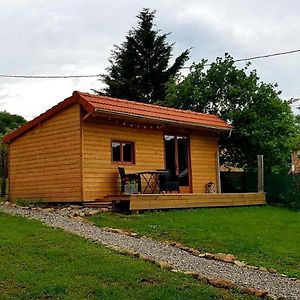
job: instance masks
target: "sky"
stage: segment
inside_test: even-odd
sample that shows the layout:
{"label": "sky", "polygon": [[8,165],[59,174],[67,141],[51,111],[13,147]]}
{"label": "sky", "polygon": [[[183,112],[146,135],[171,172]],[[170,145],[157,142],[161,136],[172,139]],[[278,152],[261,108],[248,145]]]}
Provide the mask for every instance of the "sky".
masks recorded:
{"label": "sky", "polygon": [[[157,10],[155,21],[157,26],[163,33],[170,32],[168,42],[175,43],[173,52],[174,58],[186,49],[192,47],[190,58],[186,66],[206,58],[210,63],[227,52],[236,59],[292,50],[300,49],[300,1],[294,0],[281,1],[277,0],[250,0],[246,1],[236,0],[227,1],[219,0],[154,0],[150,1],[138,0],[122,1],[102,0],[0,0],[0,74],[13,75],[78,75],[101,74],[105,72],[113,46],[122,43],[128,31],[137,25],[136,16],[143,7]],[[101,89],[104,85],[96,78],[64,79],[26,79],[0,78],[0,110],[21,115],[29,120],[35,117],[71,95],[73,91],[92,92],[91,89]],[[252,68],[256,69],[262,81],[270,83],[277,83],[283,99],[300,98],[300,53],[252,61]],[[243,67],[245,63],[237,63],[237,67]]]}

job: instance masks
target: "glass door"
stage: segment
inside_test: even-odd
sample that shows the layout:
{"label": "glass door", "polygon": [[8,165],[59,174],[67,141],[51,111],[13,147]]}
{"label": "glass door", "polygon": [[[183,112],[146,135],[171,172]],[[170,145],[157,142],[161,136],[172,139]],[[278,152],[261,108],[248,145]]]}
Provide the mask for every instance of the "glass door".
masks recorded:
{"label": "glass door", "polygon": [[164,135],[165,149],[165,161],[166,167],[170,172],[171,177],[175,178],[176,176],[179,180],[179,185],[182,187],[190,187],[189,168],[189,140],[187,136],[168,135]]}

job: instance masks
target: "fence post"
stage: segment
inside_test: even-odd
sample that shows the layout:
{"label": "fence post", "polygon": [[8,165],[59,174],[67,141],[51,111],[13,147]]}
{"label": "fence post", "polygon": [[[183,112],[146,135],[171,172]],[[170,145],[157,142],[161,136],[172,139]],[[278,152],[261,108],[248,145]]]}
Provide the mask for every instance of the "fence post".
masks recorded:
{"label": "fence post", "polygon": [[263,155],[257,155],[258,168],[257,175],[257,186],[258,192],[264,192],[264,166]]}
{"label": "fence post", "polygon": [[217,178],[217,193],[221,193],[221,184],[220,169],[219,151],[220,150],[217,150],[216,155],[216,162]]}

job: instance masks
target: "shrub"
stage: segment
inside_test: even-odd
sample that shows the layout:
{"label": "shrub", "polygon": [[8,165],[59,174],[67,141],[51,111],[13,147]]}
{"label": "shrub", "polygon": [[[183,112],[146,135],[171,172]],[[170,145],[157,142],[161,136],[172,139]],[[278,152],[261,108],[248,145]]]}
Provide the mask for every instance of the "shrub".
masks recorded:
{"label": "shrub", "polygon": [[40,200],[41,199],[35,200],[18,199],[16,201],[17,206],[18,205],[24,207],[34,206],[35,207],[41,207],[45,206],[45,203]]}
{"label": "shrub", "polygon": [[285,196],[284,199],[285,204],[288,206],[297,210],[300,210],[300,176],[293,176],[292,183],[292,187]]}

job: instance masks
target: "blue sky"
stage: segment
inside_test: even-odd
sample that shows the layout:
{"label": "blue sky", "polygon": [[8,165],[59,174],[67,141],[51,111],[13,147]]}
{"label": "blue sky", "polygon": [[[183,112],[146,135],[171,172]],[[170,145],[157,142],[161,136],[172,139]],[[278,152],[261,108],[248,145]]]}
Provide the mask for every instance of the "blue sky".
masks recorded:
{"label": "blue sky", "polygon": [[[154,1],[133,0],[129,1],[83,0],[16,0],[12,1],[0,0],[0,45],[0,74],[68,75],[93,74],[103,73],[108,65],[108,59],[114,44],[121,44],[128,30],[137,25],[137,21],[135,17],[144,6],[157,10],[156,25],[163,32],[170,32],[169,41],[176,42],[173,54],[177,55],[187,48],[192,47],[191,58],[187,65],[199,61],[203,58],[211,62],[228,51],[235,59],[296,49],[300,49],[300,20],[299,16],[300,1],[259,1],[255,0],[241,1],[204,0],[200,1],[186,0],[168,0]],[[70,95],[73,90],[88,91],[101,88],[101,83],[94,78],[78,79],[56,79],[48,80],[10,79],[0,78],[0,109],[22,115],[28,120],[36,116]],[[253,61],[252,66],[264,82],[278,83],[283,98],[300,98],[300,53]],[[242,67],[244,62],[237,65]]]}

